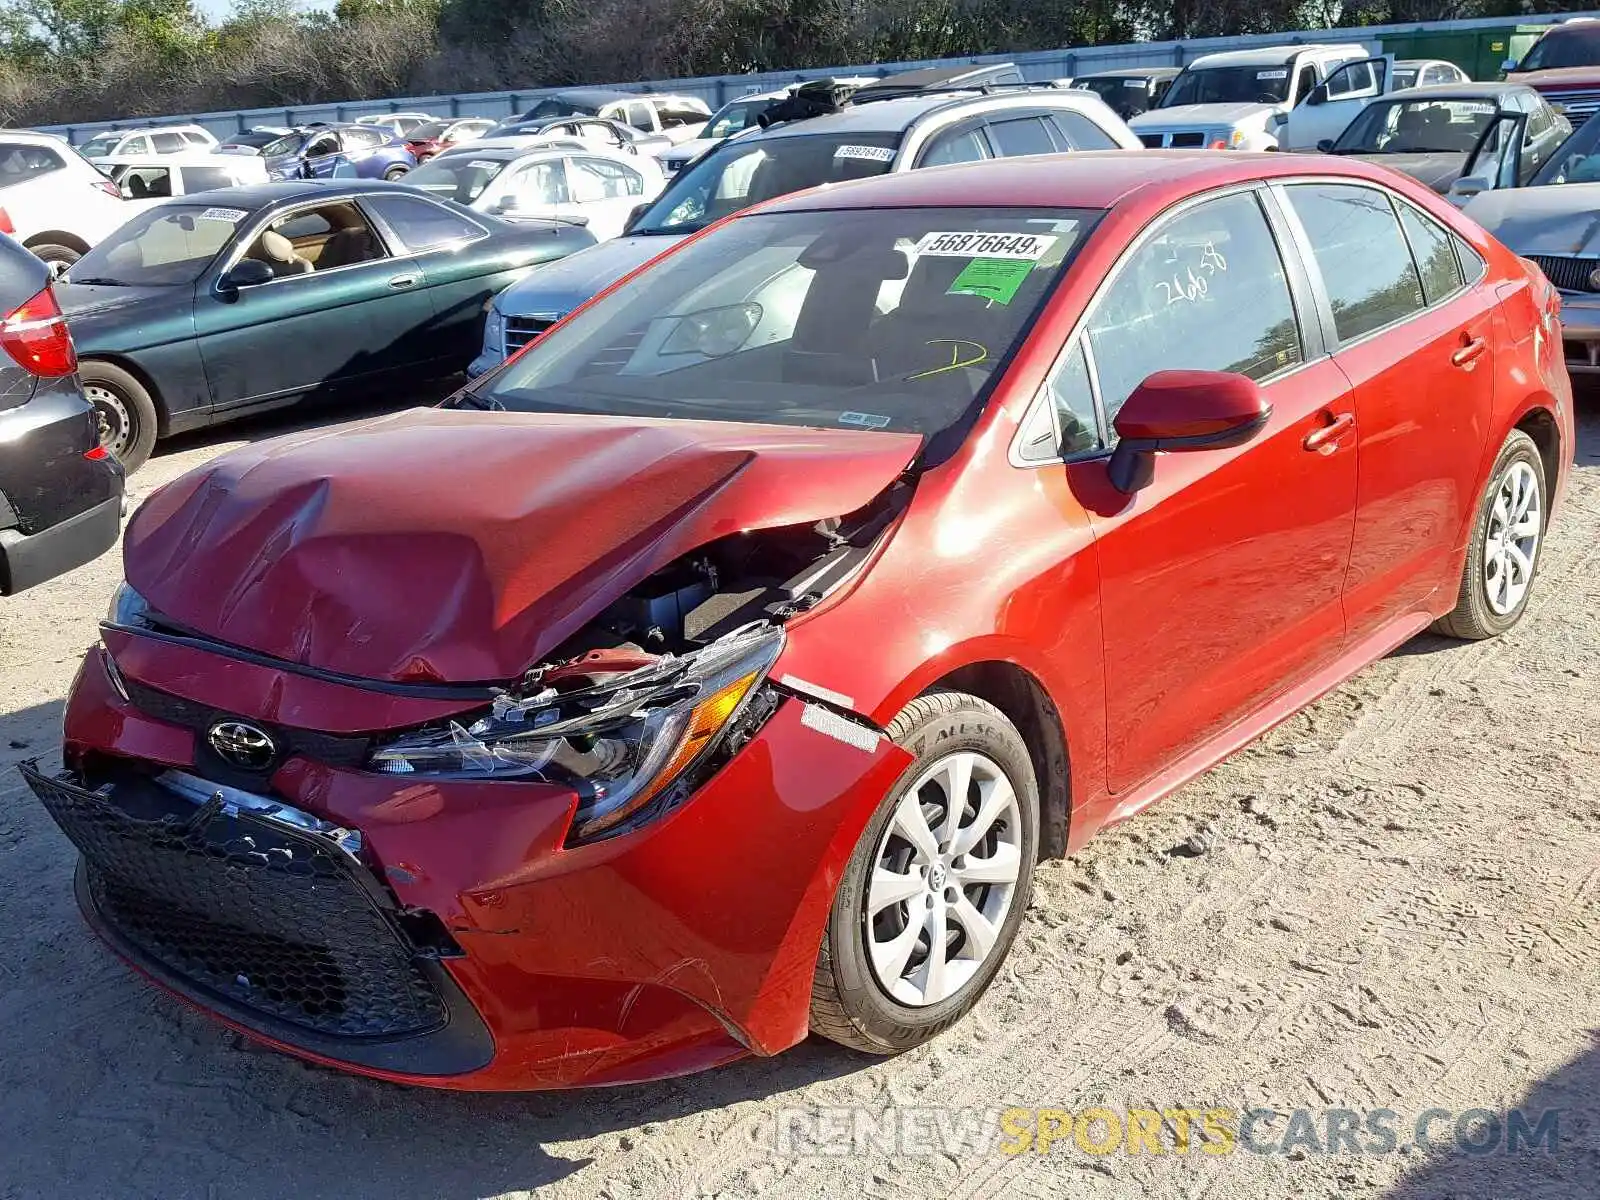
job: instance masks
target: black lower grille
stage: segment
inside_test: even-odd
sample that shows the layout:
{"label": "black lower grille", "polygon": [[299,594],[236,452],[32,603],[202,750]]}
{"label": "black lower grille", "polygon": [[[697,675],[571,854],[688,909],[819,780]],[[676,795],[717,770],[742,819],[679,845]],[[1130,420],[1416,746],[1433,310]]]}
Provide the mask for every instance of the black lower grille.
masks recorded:
{"label": "black lower grille", "polygon": [[1174,148],[1193,148],[1203,146],[1205,142],[1205,136],[1203,132],[1194,132],[1174,133],[1170,140],[1170,146]]}
{"label": "black lower grille", "polygon": [[1165,134],[1138,134],[1139,138],[1142,144],[1147,148],[1163,148]]}
{"label": "black lower grille", "polygon": [[84,856],[88,891],[99,917],[121,937],[200,991],[319,1035],[348,1039],[394,1038],[436,1031],[447,1019],[447,1006],[396,923],[391,903],[366,870],[330,841],[240,810],[232,812],[215,800],[200,808],[141,776],[92,792],[67,775],[50,780],[27,763],[22,773],[51,815]]}
{"label": "black lower grille", "polygon": [[1562,291],[1593,292],[1600,291],[1591,280],[1591,276],[1600,268],[1600,258],[1590,257],[1565,257],[1535,255],[1527,257],[1536,264],[1554,286]]}

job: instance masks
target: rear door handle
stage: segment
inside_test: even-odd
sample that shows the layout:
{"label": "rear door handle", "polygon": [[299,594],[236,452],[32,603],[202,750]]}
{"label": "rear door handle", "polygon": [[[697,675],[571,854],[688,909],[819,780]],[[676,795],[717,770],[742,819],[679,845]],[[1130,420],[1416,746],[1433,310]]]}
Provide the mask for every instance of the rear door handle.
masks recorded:
{"label": "rear door handle", "polygon": [[1451,357],[1452,364],[1458,367],[1465,367],[1471,364],[1487,350],[1487,341],[1480,336],[1464,343]]}
{"label": "rear door handle", "polygon": [[403,289],[413,287],[418,281],[418,276],[415,274],[401,274],[390,278],[388,281],[388,287],[395,289]]}
{"label": "rear door handle", "polygon": [[1304,450],[1332,454],[1343,436],[1355,427],[1356,419],[1354,413],[1346,412],[1333,415],[1328,424],[1308,434],[1303,441]]}

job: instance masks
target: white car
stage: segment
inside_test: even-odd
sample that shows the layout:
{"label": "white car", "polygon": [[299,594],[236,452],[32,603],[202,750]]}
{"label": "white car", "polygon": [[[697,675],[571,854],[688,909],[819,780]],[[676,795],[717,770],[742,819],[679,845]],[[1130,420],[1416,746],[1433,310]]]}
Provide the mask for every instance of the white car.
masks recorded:
{"label": "white car", "polygon": [[521,120],[534,120],[538,118],[596,116],[620,122],[645,133],[662,135],[676,145],[698,137],[711,115],[709,107],[696,97],[676,95],[631,93],[602,88],[573,88],[543,97],[521,116]]}
{"label": "white car", "polygon": [[599,242],[620,236],[632,210],[656,196],[665,181],[659,166],[649,157],[608,152],[579,142],[549,143],[526,145],[474,145],[444,152],[413,170],[405,179],[405,184],[505,220],[550,218],[582,221]]}
{"label": "white car", "polygon": [[411,112],[396,112],[398,113],[372,114],[356,118],[354,123],[384,128],[394,135],[402,138],[418,126],[438,120],[430,114]]}
{"label": "white car", "polygon": [[10,226],[16,239],[59,273],[126,220],[131,213],[115,185],[61,138],[46,134],[0,128],[0,214]]}
{"label": "white car", "polygon": [[104,160],[122,157],[168,154],[214,150],[220,143],[209,131],[198,125],[191,124],[108,131],[97,134],[78,148],[83,157],[98,165]]}
{"label": "white car", "polygon": [[120,158],[102,166],[129,203],[125,207],[128,217],[166,199],[222,188],[268,182],[268,175],[264,161],[258,157],[193,152],[188,154],[135,156]]}
{"label": "white car", "polygon": [[[802,85],[793,84],[779,90],[745,94],[727,102],[713,113],[696,138],[682,142],[657,155],[666,174],[670,176],[713,146],[758,124],[759,115],[774,103],[787,97]],[[876,76],[833,77],[832,83],[851,88],[863,86],[878,81]]]}
{"label": "white car", "polygon": [[1322,122],[1313,122],[1296,129],[1294,138],[1286,136],[1291,113],[1326,83],[1323,94],[1328,100],[1369,99],[1381,92],[1380,73],[1372,64],[1384,62],[1359,44],[1311,44],[1225,52],[1198,57],[1176,77],[1159,106],[1130,120],[1130,127],[1146,147],[1249,150],[1310,149],[1323,137],[1337,136],[1354,112],[1330,133],[1321,130]]}

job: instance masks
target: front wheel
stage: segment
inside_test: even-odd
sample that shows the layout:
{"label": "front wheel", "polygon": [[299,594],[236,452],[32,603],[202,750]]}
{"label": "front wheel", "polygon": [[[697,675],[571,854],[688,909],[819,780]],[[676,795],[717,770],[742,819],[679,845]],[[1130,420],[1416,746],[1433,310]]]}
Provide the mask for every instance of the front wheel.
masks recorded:
{"label": "front wheel", "polygon": [[89,360],[81,363],[79,371],[85,396],[94,408],[99,427],[101,445],[120,462],[126,473],[131,474],[146,462],[154,448],[158,430],[158,417],[153,397],[140,380],[123,368],[103,361]]}
{"label": "front wheel", "polygon": [[915,758],[870,820],[847,865],[833,902],[814,977],[810,1027],[818,1034],[855,1049],[884,1056],[909,1050],[945,1031],[973,1007],[1005,959],[1027,908],[1038,841],[1039,799],[1028,750],[1016,728],[991,703],[961,692],[935,692],[914,699],[889,725],[888,735]]}
{"label": "front wheel", "polygon": [[1478,507],[1454,610],[1434,624],[1436,632],[1473,641],[1496,636],[1515,626],[1526,608],[1542,549],[1547,507],[1544,465],[1534,441],[1521,430],[1513,430],[1501,449]]}

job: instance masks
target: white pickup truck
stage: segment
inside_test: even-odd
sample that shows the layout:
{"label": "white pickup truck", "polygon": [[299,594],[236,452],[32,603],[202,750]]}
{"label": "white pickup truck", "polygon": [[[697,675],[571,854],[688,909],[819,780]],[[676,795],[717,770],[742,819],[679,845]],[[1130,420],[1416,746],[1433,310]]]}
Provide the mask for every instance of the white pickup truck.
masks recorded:
{"label": "white pickup truck", "polygon": [[1336,137],[1365,103],[1392,87],[1392,59],[1376,56],[1360,44],[1309,44],[1217,53],[1198,57],[1176,77],[1159,106],[1132,119],[1128,124],[1146,147],[1254,150],[1310,150],[1322,139]]}

